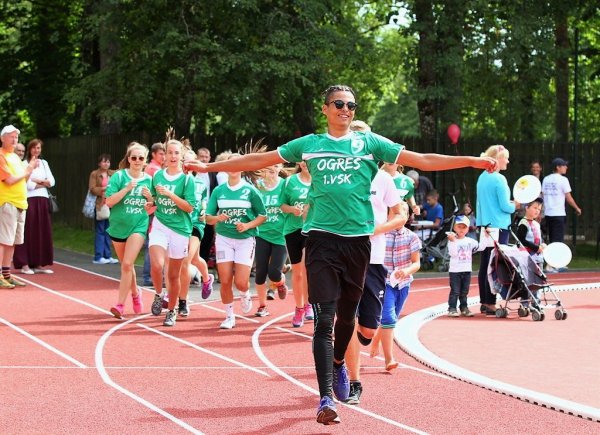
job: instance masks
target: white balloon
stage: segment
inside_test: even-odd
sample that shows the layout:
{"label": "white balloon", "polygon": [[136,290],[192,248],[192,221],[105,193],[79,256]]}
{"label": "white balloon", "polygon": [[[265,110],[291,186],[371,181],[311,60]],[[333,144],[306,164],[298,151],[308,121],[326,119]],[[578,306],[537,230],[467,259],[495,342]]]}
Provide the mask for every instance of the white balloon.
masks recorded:
{"label": "white balloon", "polygon": [[561,242],[553,242],[546,247],[543,252],[544,259],[546,263],[555,268],[561,268],[567,266],[571,261],[572,257],[572,253],[569,247],[565,244]]}
{"label": "white balloon", "polygon": [[517,201],[522,204],[527,204],[540,197],[541,191],[541,184],[538,178],[532,175],[526,175],[519,178],[516,182],[513,188],[513,198]]}

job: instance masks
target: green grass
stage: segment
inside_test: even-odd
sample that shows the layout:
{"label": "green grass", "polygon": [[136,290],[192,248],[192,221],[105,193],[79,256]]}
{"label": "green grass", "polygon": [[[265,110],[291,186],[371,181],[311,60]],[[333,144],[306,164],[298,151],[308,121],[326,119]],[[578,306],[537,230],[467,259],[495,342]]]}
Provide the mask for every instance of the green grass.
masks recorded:
{"label": "green grass", "polygon": [[[53,223],[53,239],[54,247],[94,256],[94,242],[95,234],[93,229],[88,230],[84,230],[72,228],[60,223]],[[141,251],[136,261],[136,265],[143,265],[143,261],[144,253]],[[113,257],[116,257],[113,248]]]}
{"label": "green grass", "polygon": [[[93,255],[94,237],[93,229],[87,230],[74,229],[60,223],[56,223],[53,227],[53,232],[54,246],[76,252]],[[600,268],[600,260],[595,259],[595,252],[596,250],[595,243],[578,243],[576,249],[572,249],[573,253],[573,258],[569,266],[570,269],[596,269]],[[473,270],[477,270],[479,266],[479,256],[475,254],[474,261]],[[139,255],[136,264],[143,264],[143,253]]]}

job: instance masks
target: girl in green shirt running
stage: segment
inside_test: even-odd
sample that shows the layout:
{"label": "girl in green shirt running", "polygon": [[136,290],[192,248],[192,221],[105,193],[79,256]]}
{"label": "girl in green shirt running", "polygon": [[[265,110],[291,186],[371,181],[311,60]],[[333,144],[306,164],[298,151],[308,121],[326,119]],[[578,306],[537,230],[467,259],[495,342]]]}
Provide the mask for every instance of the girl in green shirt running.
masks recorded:
{"label": "girl in green shirt running", "polygon": [[117,304],[110,309],[111,313],[118,319],[122,319],[124,312],[124,306],[128,293],[131,292],[134,313],[139,314],[143,311],[142,297],[136,283],[136,275],[134,267],[134,263],[144,243],[149,221],[145,206],[148,201],[153,201],[150,189],[152,178],[143,171],[148,153],[148,148],[134,141],[128,148],[122,163],[123,167],[110,178],[106,193],[106,203],[111,209],[108,232],[121,265],[121,273],[118,298]]}

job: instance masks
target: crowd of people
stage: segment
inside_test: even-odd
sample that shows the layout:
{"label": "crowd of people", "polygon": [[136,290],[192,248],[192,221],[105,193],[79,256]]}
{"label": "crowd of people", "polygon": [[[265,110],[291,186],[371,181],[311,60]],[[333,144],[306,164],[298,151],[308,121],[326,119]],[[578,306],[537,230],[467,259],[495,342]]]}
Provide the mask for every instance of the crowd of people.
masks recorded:
{"label": "crowd of people", "polygon": [[[239,295],[241,312],[247,315],[253,308],[249,281],[253,275],[258,304],[255,317],[269,316],[268,300],[286,299],[289,289],[284,272],[288,259],[291,264],[294,313],[291,323],[294,328],[314,320],[313,354],[320,395],[316,421],[326,425],[340,422],[334,399],[358,405],[363,388],[360,378],[360,346],[369,346],[372,357],[383,351],[386,371],[393,371],[398,365],[393,356],[393,331],[408,296],[413,277],[420,267],[421,239],[406,225],[410,214],[421,215],[433,222],[433,231],[439,230],[445,214],[430,180],[413,170],[403,175],[404,166],[430,171],[471,167],[483,170],[478,180],[476,207],[466,203],[447,237],[450,255],[448,316],[473,317],[466,304],[471,274],[473,254],[478,247],[476,227],[491,227],[499,229],[499,243],[507,243],[512,214],[522,205],[512,200],[506,179],[501,173],[509,163],[509,151],[501,145],[492,146],[478,157],[415,153],[371,131],[367,124],[355,120],[356,94],[349,86],[335,85],[325,90],[322,112],[327,121],[327,133],[304,136],[280,146],[277,150],[245,154],[225,152],[211,162],[210,150],[201,147],[195,154],[186,141],[170,140],[147,147],[135,141],[129,144],[117,171],[111,170],[111,156],[102,154],[89,178],[89,192],[96,196],[94,264],[120,263],[121,276],[115,305],[109,310],[116,319],[124,318],[129,294],[133,313],[142,313],[144,308],[134,266],[138,254],[145,249],[143,284],[153,286],[156,292],[149,311],[158,317],[166,310],[163,326],[176,326],[177,317],[191,314],[187,301],[190,282],[197,273],[204,298],[209,298],[215,279],[206,262],[214,252],[225,318],[218,327],[225,329],[235,328],[234,285]],[[10,274],[11,261],[23,273],[52,273],[52,241],[47,189],[55,184],[48,163],[41,158],[42,141],[31,141],[25,152],[25,162],[16,154],[19,132],[13,125],[3,128],[0,157],[0,259],[2,263],[2,289],[24,284]],[[554,159],[554,173],[543,180],[543,198],[528,204],[517,232],[533,255],[541,255],[544,249],[538,217],[544,203],[551,241],[564,237],[564,200],[580,214],[565,177],[567,161]],[[494,313],[496,300],[485,277],[491,248],[482,249],[479,284],[482,313]],[[111,256],[111,243],[117,258]]]}

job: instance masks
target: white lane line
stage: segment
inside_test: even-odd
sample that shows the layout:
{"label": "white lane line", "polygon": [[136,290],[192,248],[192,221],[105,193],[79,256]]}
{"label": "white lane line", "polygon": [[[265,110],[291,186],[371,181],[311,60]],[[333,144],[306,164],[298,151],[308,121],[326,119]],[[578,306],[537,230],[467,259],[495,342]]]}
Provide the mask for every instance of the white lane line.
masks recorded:
{"label": "white lane line", "polygon": [[16,325],[0,317],[0,323],[2,323],[28,338],[37,343],[48,350],[65,359],[80,368],[86,368],[87,366],[69,355],[63,352],[51,345],[29,333]]}
{"label": "white lane line", "polygon": [[103,351],[108,338],[120,329],[133,322],[151,316],[151,314],[147,314],[142,316],[136,317],[116,325],[104,333],[98,342],[95,351],[95,361],[98,372],[105,383],[125,395],[156,413],[161,415],[186,430],[194,434],[203,435],[203,433],[190,425],[145,399],[128,390],[120,385],[114,382],[108,374],[104,365],[103,356]]}
{"label": "white lane line", "polygon": [[[421,310],[401,318],[397,323],[394,335],[396,341],[403,351],[426,366],[471,384],[534,404],[576,416],[600,422],[600,409],[551,395],[509,384],[477,373],[456,365],[436,355],[424,346],[419,337],[419,331],[427,323],[447,313],[447,303],[438,305]],[[596,289],[600,288],[600,282],[584,284],[553,286],[554,291],[572,291]],[[479,297],[468,298],[468,305],[480,304]]]}
{"label": "white lane line", "polygon": [[[263,324],[255,331],[252,337],[252,342],[253,348],[256,354],[266,366],[285,379],[314,395],[319,396],[319,392],[289,375],[269,360],[264,353],[260,345],[260,336],[264,330],[273,324],[285,318],[289,317],[292,313],[287,313]],[[425,434],[427,433],[420,430],[403,424],[362,408],[345,404],[340,402],[339,405],[389,424],[406,430],[413,433],[420,434]]]}
{"label": "white lane line", "polygon": [[242,368],[253,371],[264,376],[270,377],[270,375],[266,372],[225,356],[202,347],[196,345],[190,342],[179,338],[143,324],[139,323],[138,322],[137,326],[164,337],[168,338],[185,345],[194,349],[212,356],[218,358]]}

